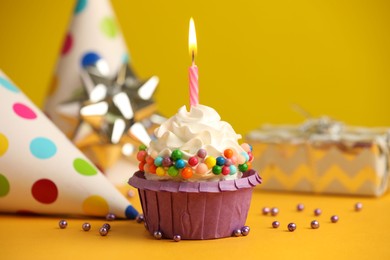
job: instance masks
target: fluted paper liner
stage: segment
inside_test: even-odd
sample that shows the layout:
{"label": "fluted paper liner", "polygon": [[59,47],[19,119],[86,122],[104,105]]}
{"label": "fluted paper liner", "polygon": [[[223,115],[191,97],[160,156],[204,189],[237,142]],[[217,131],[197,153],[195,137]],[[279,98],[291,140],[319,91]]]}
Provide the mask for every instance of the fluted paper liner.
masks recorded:
{"label": "fluted paper liner", "polygon": [[105,177],[29,99],[23,94],[21,90],[0,71],[0,212],[66,215],[84,215],[105,217],[108,213],[112,213],[119,217],[135,218],[138,213],[127,200]]}
{"label": "fluted paper liner", "polygon": [[129,180],[129,184],[138,188],[143,211],[148,230],[152,234],[156,231],[160,231],[165,238],[173,238],[174,235],[180,235],[182,239],[210,239],[228,237],[232,235],[235,229],[241,229],[245,224],[251,200],[253,187],[261,183],[261,179],[255,170],[249,170],[241,179],[215,182],[186,182],[164,181],[156,181],[146,180],[143,172],[139,171],[134,174]]}

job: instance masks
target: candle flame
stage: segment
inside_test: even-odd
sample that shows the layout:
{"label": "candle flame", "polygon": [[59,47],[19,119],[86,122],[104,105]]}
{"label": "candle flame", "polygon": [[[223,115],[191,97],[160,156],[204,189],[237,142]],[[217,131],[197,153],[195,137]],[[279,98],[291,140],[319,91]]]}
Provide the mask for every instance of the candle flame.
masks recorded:
{"label": "candle flame", "polygon": [[197,52],[197,43],[195,27],[194,21],[192,17],[190,18],[189,29],[189,51],[190,55],[192,58],[192,62],[194,62],[195,56]]}

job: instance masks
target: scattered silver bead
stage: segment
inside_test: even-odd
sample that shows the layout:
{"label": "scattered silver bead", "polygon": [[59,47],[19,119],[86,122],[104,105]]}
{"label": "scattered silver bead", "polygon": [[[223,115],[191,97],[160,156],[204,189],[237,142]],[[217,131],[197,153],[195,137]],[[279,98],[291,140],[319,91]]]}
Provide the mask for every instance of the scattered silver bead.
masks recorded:
{"label": "scattered silver bead", "polygon": [[289,223],[288,226],[287,225],[289,231],[292,232],[296,230],[296,224],[294,223]]}
{"label": "scattered silver bead", "polygon": [[87,223],[83,223],[82,225],[82,229],[85,231],[89,231],[91,229],[91,225],[90,224],[86,222]]}
{"label": "scattered silver bead", "polygon": [[320,216],[322,214],[322,210],[318,208],[317,207],[314,211],[314,215],[316,216]]}
{"label": "scattered silver bead", "polygon": [[281,224],[277,221],[273,221],[272,223],[272,227],[274,228],[278,228],[280,225]]}
{"label": "scattered silver bead", "polygon": [[319,227],[320,226],[318,221],[317,220],[313,220],[311,223],[311,228],[314,229],[318,229]]}
{"label": "scattered silver bead", "polygon": [[143,214],[139,214],[136,218],[136,222],[139,223],[145,222],[144,221],[144,215]]}
{"label": "scattered silver bead", "polygon": [[106,228],[109,232],[111,228],[111,225],[107,223],[104,223],[102,227]]}
{"label": "scattered silver bead", "polygon": [[243,236],[247,236],[248,235],[250,231],[250,227],[248,226],[244,226],[243,228],[242,226],[241,233]]}
{"label": "scattered silver bead", "polygon": [[108,233],[108,229],[104,227],[101,227],[99,231],[100,235],[102,236],[106,236]]}
{"label": "scattered silver bead", "polygon": [[303,211],[304,209],[304,204],[300,203],[297,205],[297,211]]}
{"label": "scattered silver bead", "polygon": [[336,215],[333,215],[333,217],[332,215],[330,219],[332,223],[337,223],[339,219],[340,218]]}
{"label": "scattered silver bead", "polygon": [[175,242],[179,242],[181,240],[181,236],[179,235],[174,235],[173,239]]}
{"label": "scattered silver bead", "polygon": [[162,237],[162,233],[159,231],[155,231],[153,235],[156,239],[160,240]]}
{"label": "scattered silver bead", "polygon": [[275,207],[271,208],[271,214],[272,216],[276,216],[279,212],[279,209]]}
{"label": "scattered silver bead", "polygon": [[363,208],[363,204],[361,202],[357,202],[355,205],[355,211],[361,211]]}
{"label": "scattered silver bead", "polygon": [[106,220],[111,221],[115,220],[116,216],[114,214],[110,213],[106,215]]}
{"label": "scattered silver bead", "polygon": [[65,229],[66,228],[68,224],[66,220],[60,220],[59,222],[59,226],[61,229]]}
{"label": "scattered silver bead", "polygon": [[268,215],[270,212],[270,208],[268,207],[264,207],[262,210],[262,214],[264,215]]}
{"label": "scattered silver bead", "polygon": [[233,235],[237,237],[241,236],[242,234],[241,230],[239,229],[237,229],[233,231]]}

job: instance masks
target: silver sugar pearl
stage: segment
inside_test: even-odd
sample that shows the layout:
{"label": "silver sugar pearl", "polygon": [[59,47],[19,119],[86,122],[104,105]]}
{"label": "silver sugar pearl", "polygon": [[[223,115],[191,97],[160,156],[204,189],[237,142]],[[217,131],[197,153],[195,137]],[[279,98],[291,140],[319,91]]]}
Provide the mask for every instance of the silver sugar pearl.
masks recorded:
{"label": "silver sugar pearl", "polygon": [[175,242],[179,242],[181,240],[181,236],[179,235],[174,235],[173,239]]}
{"label": "silver sugar pearl", "polygon": [[106,236],[108,233],[108,229],[104,227],[101,227],[99,231],[100,235],[102,236]]}
{"label": "silver sugar pearl", "polygon": [[104,223],[102,227],[106,228],[109,232],[111,228],[111,225],[107,223]]}
{"label": "silver sugar pearl", "polygon": [[320,216],[322,214],[322,210],[318,208],[317,207],[314,211],[314,215],[316,216]]}
{"label": "silver sugar pearl", "polygon": [[270,212],[270,208],[268,207],[264,207],[262,210],[262,214],[264,215],[268,215]]}
{"label": "silver sugar pearl", "polygon": [[159,240],[162,238],[162,233],[159,231],[155,231],[153,234],[154,237]]}
{"label": "silver sugar pearl", "polygon": [[272,216],[276,216],[279,212],[279,209],[275,207],[271,208],[271,214]]}
{"label": "silver sugar pearl", "polygon": [[361,211],[363,208],[363,204],[361,202],[357,202],[355,205],[355,211]]}
{"label": "silver sugar pearl", "polygon": [[304,204],[300,203],[297,205],[297,211],[303,211],[304,209]]}
{"label": "silver sugar pearl", "polygon": [[66,228],[68,224],[66,220],[60,220],[58,224],[60,225],[58,226],[62,229],[65,229]]}
{"label": "silver sugar pearl", "polygon": [[144,215],[143,214],[139,214],[136,218],[136,222],[139,223],[145,222],[144,221]]}
{"label": "silver sugar pearl", "polygon": [[241,230],[240,229],[236,229],[233,231],[233,235],[237,237],[241,236],[242,234]]}
{"label": "silver sugar pearl", "polygon": [[292,232],[296,230],[296,224],[294,223],[289,223],[287,227],[290,232]]}
{"label": "silver sugar pearl", "polygon": [[241,233],[243,236],[247,236],[248,235],[250,231],[250,227],[248,226],[244,226],[243,228],[242,226]]}
{"label": "silver sugar pearl", "polygon": [[317,220],[313,220],[311,223],[311,228],[314,229],[318,229],[319,227],[320,226],[318,221]]}
{"label": "silver sugar pearl", "polygon": [[272,227],[274,228],[278,228],[280,225],[281,224],[277,221],[273,221],[272,223]]}
{"label": "silver sugar pearl", "polygon": [[84,231],[88,231],[92,228],[91,227],[90,223],[86,223],[88,222],[82,224],[82,228]]}
{"label": "silver sugar pearl", "polygon": [[110,213],[106,215],[106,220],[111,221],[115,220],[116,216],[114,214]]}
{"label": "silver sugar pearl", "polygon": [[332,223],[337,223],[339,219],[340,218],[336,215],[333,215],[333,217],[332,215],[330,219]]}

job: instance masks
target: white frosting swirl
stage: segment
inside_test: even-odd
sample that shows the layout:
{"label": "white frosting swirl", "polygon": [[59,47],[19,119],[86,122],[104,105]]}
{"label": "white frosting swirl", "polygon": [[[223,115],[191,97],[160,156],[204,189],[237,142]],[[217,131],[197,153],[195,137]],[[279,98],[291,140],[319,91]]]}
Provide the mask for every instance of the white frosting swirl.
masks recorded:
{"label": "white frosting swirl", "polygon": [[[186,162],[192,156],[196,155],[199,149],[203,149],[207,151],[207,156],[212,156],[216,158],[222,155],[226,149],[231,149],[236,155],[246,151],[237,143],[241,136],[235,132],[229,123],[222,121],[218,113],[212,108],[202,105],[198,105],[191,108],[188,113],[185,106],[181,107],[176,115],[166,121],[155,130],[156,139],[151,142],[147,153],[154,158],[158,156],[165,157],[169,157],[174,149],[179,149],[183,154],[183,158]],[[206,173],[202,174],[194,173],[188,181],[213,180],[231,179],[240,178],[242,175],[237,168],[237,173],[230,175],[216,175],[209,169]],[[180,176],[172,177],[167,174],[164,176],[158,176],[155,174],[145,172],[146,179],[152,179],[157,180],[168,179],[183,180]]]}

